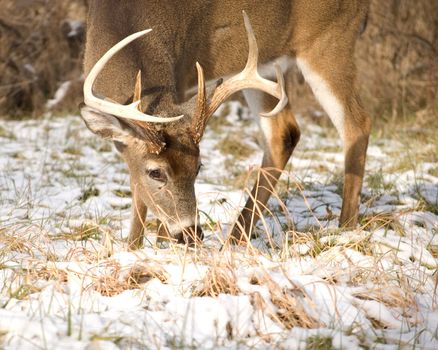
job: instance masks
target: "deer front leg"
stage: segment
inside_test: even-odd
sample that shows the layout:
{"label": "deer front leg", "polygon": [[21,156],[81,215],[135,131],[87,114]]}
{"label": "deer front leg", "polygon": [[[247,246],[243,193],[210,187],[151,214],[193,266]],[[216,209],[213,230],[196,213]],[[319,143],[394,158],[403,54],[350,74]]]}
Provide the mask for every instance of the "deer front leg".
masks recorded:
{"label": "deer front leg", "polygon": [[[362,108],[355,86],[355,67],[352,56],[353,44],[349,46],[342,42],[340,47],[334,47],[332,52],[321,52],[318,46],[309,51],[306,55],[297,59],[297,63],[317,99],[332,121],[343,141],[344,151],[344,176],[343,199],[339,226],[348,229],[355,228],[358,221],[358,208],[364,173],[367,147],[371,126],[371,120]],[[339,59],[342,56],[344,60]]]}
{"label": "deer front leg", "polygon": [[135,250],[141,248],[143,242],[145,227],[145,222],[147,211],[147,207],[141,199],[135,186],[131,186],[132,197],[131,216],[131,224],[130,233],[128,239],[128,249]]}
{"label": "deer front leg", "polygon": [[360,198],[360,194],[363,181],[366,158],[366,154],[371,126],[371,120],[361,107],[358,96],[354,95],[352,102],[348,109],[352,115],[345,119],[344,144],[344,162],[345,166],[344,175],[343,200],[340,218],[339,222],[339,226],[349,229],[354,229],[358,221],[358,209]]}
{"label": "deer front leg", "polygon": [[[262,164],[259,175],[248,199],[231,232],[231,241],[234,243],[243,243],[250,239],[254,226],[258,220],[263,209],[273,191],[278,180],[295,147],[299,140],[300,134],[299,128],[294,116],[288,104],[285,109],[272,119],[266,118],[261,119],[260,124],[264,138],[265,149]],[[262,95],[253,91],[245,91],[245,97],[253,113],[259,113],[260,111],[256,103],[256,98],[263,98],[265,103],[262,105],[268,110],[275,104],[275,100],[270,97]]]}

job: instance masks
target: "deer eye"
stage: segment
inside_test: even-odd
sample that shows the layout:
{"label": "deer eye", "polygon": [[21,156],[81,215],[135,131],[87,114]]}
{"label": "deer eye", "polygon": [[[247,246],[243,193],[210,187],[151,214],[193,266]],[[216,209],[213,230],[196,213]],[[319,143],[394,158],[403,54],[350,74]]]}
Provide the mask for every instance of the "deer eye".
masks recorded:
{"label": "deer eye", "polygon": [[159,169],[152,169],[147,171],[147,173],[150,178],[156,181],[162,182],[166,182],[167,181],[167,177],[163,170]]}

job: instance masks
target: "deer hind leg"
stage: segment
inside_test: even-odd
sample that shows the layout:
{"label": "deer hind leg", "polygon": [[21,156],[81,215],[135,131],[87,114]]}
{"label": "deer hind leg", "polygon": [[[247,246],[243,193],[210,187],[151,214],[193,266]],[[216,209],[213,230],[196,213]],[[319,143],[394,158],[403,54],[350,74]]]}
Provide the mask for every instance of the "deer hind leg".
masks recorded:
{"label": "deer hind leg", "polygon": [[[239,216],[231,234],[232,241],[235,243],[244,242],[250,238],[255,224],[258,220],[274,188],[300,137],[300,133],[298,125],[292,112],[288,104],[278,115],[272,118],[260,118],[260,125],[263,136],[264,150],[262,165],[250,196],[245,206]],[[253,114],[257,115],[261,112],[271,110],[278,102],[276,99],[253,90],[244,91],[245,98]]]}
{"label": "deer hind leg", "polygon": [[361,106],[355,87],[355,68],[352,56],[352,46],[350,50],[346,50],[342,55],[342,48],[323,53],[317,50],[309,52],[297,58],[297,63],[303,74],[305,79],[312,89],[315,96],[334,124],[343,142],[344,154],[344,179],[342,208],[339,223],[340,227],[349,228],[355,228],[358,220],[358,208],[363,180],[367,148],[371,125],[370,119]]}

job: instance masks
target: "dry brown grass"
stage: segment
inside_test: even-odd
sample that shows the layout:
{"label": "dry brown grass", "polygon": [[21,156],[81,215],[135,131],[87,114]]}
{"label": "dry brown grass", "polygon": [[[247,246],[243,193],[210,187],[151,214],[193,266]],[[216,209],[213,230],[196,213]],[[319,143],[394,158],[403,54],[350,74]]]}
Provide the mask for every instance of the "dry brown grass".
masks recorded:
{"label": "dry brown grass", "polygon": [[407,212],[412,211],[412,209],[403,211],[399,211],[396,213],[388,213],[368,214],[361,217],[360,220],[361,227],[363,230],[372,231],[384,228],[385,229],[390,229],[396,232],[401,236],[405,235],[403,227],[398,218],[401,215]]}
{"label": "dry brown grass", "polygon": [[11,233],[5,229],[0,229],[0,242],[3,246],[0,250],[0,258],[3,253],[11,252],[11,251],[23,253],[32,254],[33,247],[31,243],[26,239],[15,235]]}
{"label": "dry brown grass", "polygon": [[[61,82],[69,80],[79,81],[81,71],[83,34],[73,37],[67,35],[70,31],[67,19],[84,19],[85,9],[85,4],[83,0],[66,1],[62,0],[39,0],[35,1],[23,0],[3,0],[1,4],[0,21],[0,74],[1,78],[0,89],[0,116],[37,115],[43,111],[46,101],[53,97]],[[65,107],[73,108],[78,98],[72,98]]]}
{"label": "dry brown grass", "polygon": [[372,288],[369,288],[365,291],[360,291],[354,294],[357,298],[367,300],[374,300],[382,303],[391,308],[398,307],[402,309],[407,309],[415,305],[416,305],[415,294],[411,293],[404,288],[394,286],[390,286],[386,285]]}
{"label": "dry brown grass", "polygon": [[270,294],[270,300],[276,309],[272,309],[258,292],[252,294],[252,304],[256,310],[261,310],[267,314],[272,320],[281,324],[287,329],[292,329],[293,327],[312,328],[316,328],[321,326],[321,323],[316,320],[308,314],[303,306],[303,301],[306,297],[304,292],[299,288],[280,288],[267,273],[260,278],[253,277],[252,284],[265,285],[268,287]]}
{"label": "dry brown grass", "polygon": [[57,281],[61,283],[63,282],[67,282],[68,278],[68,274],[64,271],[50,266],[46,266],[42,265],[39,269],[34,269],[33,272],[35,279],[43,279],[47,281],[50,280]]}
{"label": "dry brown grass", "polygon": [[[111,297],[128,290],[147,289],[147,282],[155,278],[164,283],[174,283],[166,270],[166,264],[178,264],[182,266],[191,265],[208,268],[200,281],[191,278],[189,290],[192,297],[216,297],[220,294],[239,295],[248,295],[253,309],[288,330],[296,327],[311,329],[329,326],[317,319],[315,315],[317,304],[306,291],[288,278],[287,271],[283,270],[282,259],[265,264],[261,259],[268,257],[253,247],[235,247],[225,244],[221,250],[206,247],[198,250],[171,244],[171,248],[168,252],[160,251],[158,255],[148,254],[147,263],[143,260],[141,252],[137,252],[137,260],[127,265],[112,258],[102,257],[101,253],[96,251],[93,258],[84,258],[82,254],[93,254],[79,249],[73,251],[65,257],[63,261],[82,262],[82,270],[35,260],[29,267],[15,271],[7,290],[10,297],[21,300],[31,299],[32,295],[41,291],[41,280],[55,282],[56,288],[62,291],[68,283],[80,285],[83,292],[96,291],[104,296]],[[333,233],[333,244],[322,246],[320,238],[327,237],[322,230],[318,232],[297,234],[295,242],[314,241],[316,246],[321,243],[320,254],[309,253],[315,264],[324,269],[328,262],[321,258],[321,252],[334,254],[327,254],[327,259],[334,259],[341,250],[353,249],[367,255],[373,259],[375,266],[359,267],[350,260],[351,279],[348,283],[354,288],[355,306],[360,308],[362,300],[372,300],[383,304],[404,317],[413,316],[407,321],[414,326],[416,305],[416,291],[412,284],[412,279],[404,275],[402,270],[386,269],[378,263],[382,256],[374,253],[368,233],[351,240],[347,234]],[[247,275],[249,283],[257,288],[262,288],[269,293],[249,292],[239,287],[239,274],[246,267],[254,272]],[[330,275],[323,281],[330,287],[336,288],[338,274],[346,274],[340,264],[336,270],[326,269]],[[282,270],[290,285],[280,285],[276,281],[275,274]],[[384,329],[388,326],[382,321],[366,315],[376,329]],[[14,241],[5,241],[9,249],[16,247]],[[270,335],[264,334],[260,336],[267,341],[272,340]],[[31,254],[28,249],[22,251]],[[36,248],[33,242],[30,247]],[[23,249],[20,245],[17,249]]]}
{"label": "dry brown grass", "polygon": [[[51,266],[46,265],[44,262],[38,262],[38,261],[31,264],[31,266],[26,267],[22,266],[13,268],[13,272],[9,277],[7,283],[0,287],[0,291],[7,292],[10,298],[15,298],[20,300],[27,299],[30,295],[41,291],[41,282],[46,281],[55,282],[56,286],[60,286],[68,281],[68,276],[66,272]],[[0,265],[0,268],[5,268]]]}
{"label": "dry brown grass", "polygon": [[210,296],[215,297],[220,294],[224,293],[226,294],[237,295],[239,294],[239,290],[237,286],[237,281],[235,276],[235,272],[230,266],[226,266],[218,267],[216,266],[209,269],[205,276],[195,288],[192,295],[201,297],[206,296]]}
{"label": "dry brown grass", "polygon": [[225,245],[222,251],[216,253],[213,259],[207,255],[198,258],[198,264],[204,264],[210,267],[200,282],[197,282],[191,294],[196,297],[206,297],[204,296],[216,297],[220,294],[226,294],[237,295],[244,294],[239,288],[237,284],[238,280],[236,275],[238,266],[248,265],[248,268],[259,268],[265,272],[250,277],[250,283],[254,285],[267,286],[270,293],[270,304],[257,292],[250,293],[251,303],[255,310],[259,310],[263,312],[275,322],[282,324],[285,328],[290,329],[294,327],[313,328],[321,325],[307,313],[303,306],[303,301],[306,297],[304,293],[298,287],[294,288],[280,288],[259,262],[260,252],[248,246],[244,259],[240,254],[233,253],[233,249],[230,245]]}
{"label": "dry brown grass", "polygon": [[371,1],[371,5],[367,29],[358,43],[357,56],[361,93],[369,111],[390,120],[398,120],[415,115],[419,124],[427,125],[431,121],[435,119],[438,111],[438,102],[436,98],[438,91],[438,63],[436,59],[438,50],[438,38],[436,34],[438,23],[438,2],[426,0],[414,1],[403,1],[391,0],[389,1]]}
{"label": "dry brown grass", "polygon": [[165,282],[167,280],[167,276],[165,272],[161,267],[149,265],[145,263],[137,263],[128,269],[122,269],[119,263],[112,261],[108,261],[105,266],[106,273],[99,272],[96,276],[92,276],[93,282],[93,289],[105,296],[113,296],[119,294],[128,289],[136,289],[140,288],[140,285],[145,283],[154,278],[158,278],[161,282]]}
{"label": "dry brown grass", "polygon": [[321,323],[309,316],[300,302],[300,298],[297,295],[302,293],[296,289],[296,291],[284,289],[279,289],[278,286],[270,288],[271,294],[271,302],[279,309],[275,315],[271,315],[274,321],[279,321],[285,328],[290,329],[295,327],[310,328],[316,328],[321,326]]}

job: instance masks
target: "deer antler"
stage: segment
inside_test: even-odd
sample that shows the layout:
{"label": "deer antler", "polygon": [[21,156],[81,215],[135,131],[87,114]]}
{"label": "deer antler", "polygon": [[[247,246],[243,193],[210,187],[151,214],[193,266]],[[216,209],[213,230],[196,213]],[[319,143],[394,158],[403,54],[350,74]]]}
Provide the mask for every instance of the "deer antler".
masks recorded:
{"label": "deer antler", "polygon": [[142,112],[141,99],[142,84],[141,79],[141,70],[139,70],[136,76],[135,87],[134,85],[133,103],[138,102],[137,107],[138,110]]}
{"label": "deer antler", "polygon": [[177,117],[169,118],[156,117],[142,113],[138,108],[140,101],[136,101],[128,105],[124,105],[104,99],[99,98],[94,95],[92,90],[95,80],[105,65],[111,58],[111,57],[125,46],[134,40],[150,32],[152,29],[147,29],[130,35],[119,42],[107,51],[97,62],[90,71],[84,83],[83,91],[84,93],[84,101],[86,105],[99,111],[123,118],[141,121],[159,123],[166,123],[178,120],[184,116],[182,115]]}
{"label": "deer antler", "polygon": [[[153,124],[147,122],[132,120],[126,122],[132,125],[140,127],[140,134],[144,135],[144,140],[148,146],[148,150],[152,153],[158,154],[162,152],[166,145],[164,141],[163,136],[155,127]],[[141,70],[139,70],[137,74],[135,84],[132,104],[136,104],[137,108],[140,112],[142,111],[141,102],[141,93],[142,89],[141,78]]]}
{"label": "deer antler", "polygon": [[271,81],[263,78],[259,75],[257,68],[258,58],[258,48],[255,36],[249,19],[245,11],[242,11],[246,30],[248,37],[249,50],[247,62],[243,71],[217,86],[209,103],[207,103],[207,99],[205,91],[205,80],[202,68],[197,62],[196,66],[198,73],[198,94],[197,109],[192,126],[194,129],[194,139],[196,143],[199,143],[208,120],[211,116],[223,102],[233,94],[241,90],[248,89],[255,89],[263,91],[279,99],[278,103],[272,111],[267,113],[259,113],[264,117],[270,117],[275,115],[281,111],[286,105],[288,101],[284,86],[284,79],[280,68],[276,63],[275,65],[277,80],[277,84]]}

